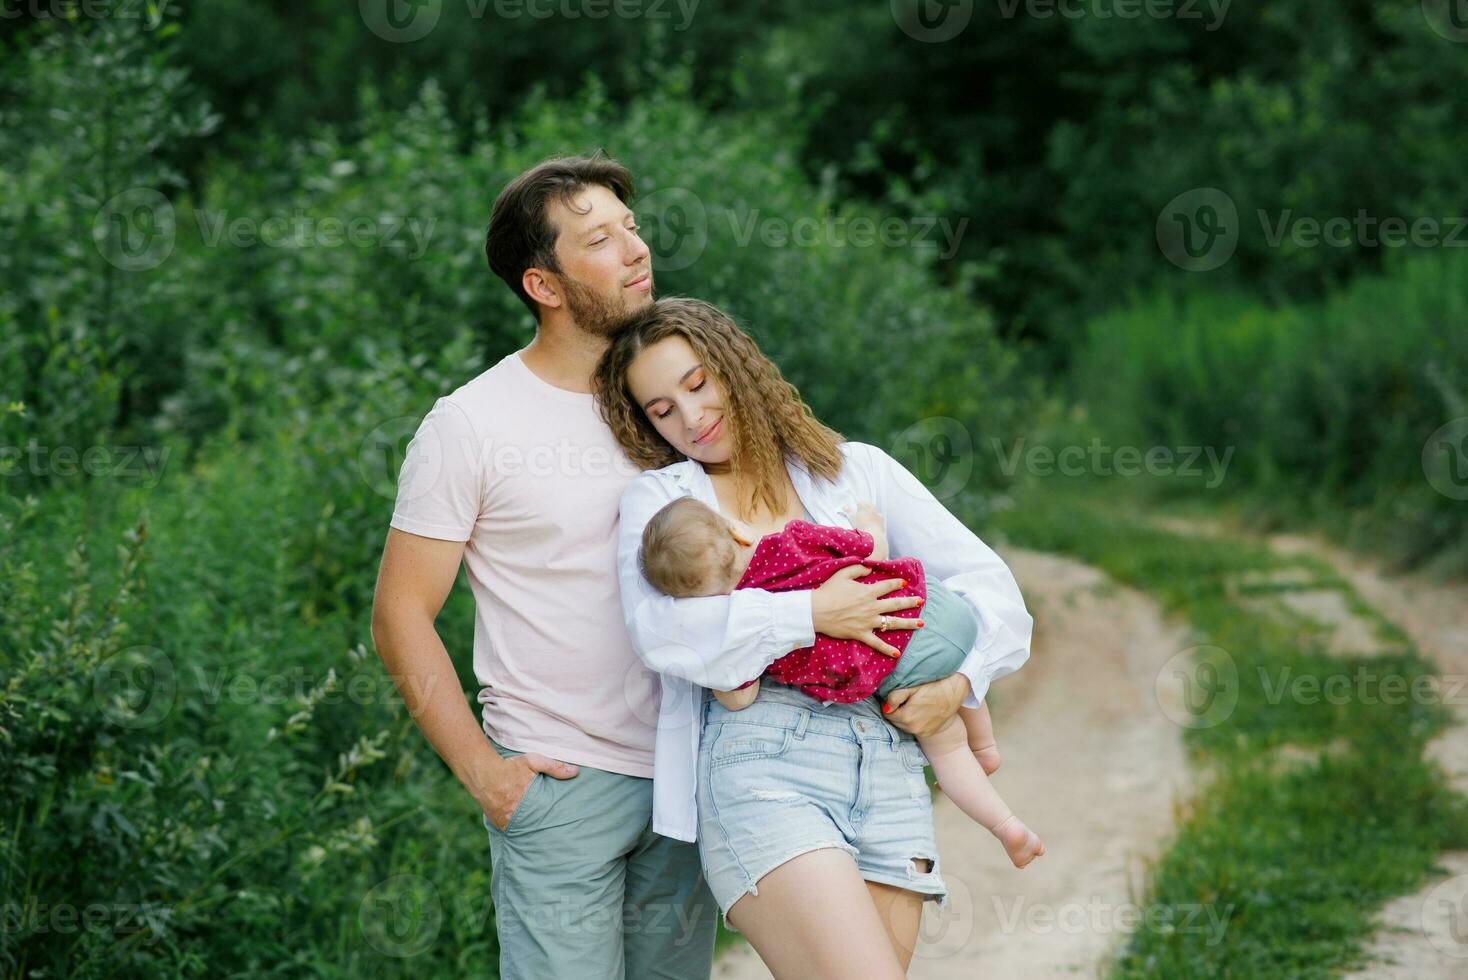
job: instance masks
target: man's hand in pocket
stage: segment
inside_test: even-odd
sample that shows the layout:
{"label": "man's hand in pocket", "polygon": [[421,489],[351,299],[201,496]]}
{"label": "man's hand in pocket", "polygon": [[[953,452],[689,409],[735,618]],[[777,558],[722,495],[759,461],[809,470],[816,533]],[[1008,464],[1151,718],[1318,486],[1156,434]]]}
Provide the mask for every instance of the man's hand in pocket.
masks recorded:
{"label": "man's hand in pocket", "polygon": [[488,786],[482,795],[475,796],[486,816],[496,828],[503,832],[522,801],[537,772],[559,779],[570,779],[579,773],[579,767],[550,758],[540,753],[532,752],[501,760],[501,764],[486,782]]}

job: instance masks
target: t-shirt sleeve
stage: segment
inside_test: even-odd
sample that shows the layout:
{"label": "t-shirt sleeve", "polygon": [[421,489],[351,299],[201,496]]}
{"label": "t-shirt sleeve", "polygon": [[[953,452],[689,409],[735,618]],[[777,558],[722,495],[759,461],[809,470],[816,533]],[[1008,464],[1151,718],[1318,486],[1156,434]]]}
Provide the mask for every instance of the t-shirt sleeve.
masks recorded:
{"label": "t-shirt sleeve", "polygon": [[480,515],[484,486],[480,447],[467,413],[446,398],[440,398],[422,421],[407,449],[399,474],[396,500],[391,526],[400,530],[430,538],[455,541],[468,541]]}
{"label": "t-shirt sleeve", "polygon": [[869,557],[873,550],[874,542],[871,535],[862,531],[826,525],[817,525],[804,521],[796,520],[789,523],[785,530],[807,553],[826,554],[840,558],[854,557],[864,559]]}

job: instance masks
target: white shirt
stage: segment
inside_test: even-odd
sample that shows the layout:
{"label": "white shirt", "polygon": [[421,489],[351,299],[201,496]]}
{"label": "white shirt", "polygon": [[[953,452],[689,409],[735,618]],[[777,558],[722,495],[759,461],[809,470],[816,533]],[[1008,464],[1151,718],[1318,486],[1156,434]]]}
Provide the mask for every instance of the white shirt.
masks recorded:
{"label": "white shirt", "polygon": [[[618,559],[622,606],[635,652],[660,677],[661,697],[655,746],[653,830],[690,843],[697,837],[696,772],[705,688],[728,690],[761,675],[773,660],[815,642],[809,589],[778,593],[742,588],[727,596],[674,599],[655,590],[640,573],[638,557],[643,530],[654,514],[671,500],[690,495],[718,511],[714,487],[700,464],[687,460],[642,474],[629,485],[621,498]],[[869,500],[885,518],[891,556],[914,556],[923,562],[927,576],[939,580],[973,607],[980,625],[974,647],[960,669],[972,685],[963,705],[977,708],[991,681],[1019,669],[1028,659],[1033,622],[1010,570],[992,550],[941,505],[917,479],[879,447],[849,441],[841,446],[846,462],[834,483],[813,476],[794,459],[786,465],[797,495],[817,524],[852,527],[841,508]]]}

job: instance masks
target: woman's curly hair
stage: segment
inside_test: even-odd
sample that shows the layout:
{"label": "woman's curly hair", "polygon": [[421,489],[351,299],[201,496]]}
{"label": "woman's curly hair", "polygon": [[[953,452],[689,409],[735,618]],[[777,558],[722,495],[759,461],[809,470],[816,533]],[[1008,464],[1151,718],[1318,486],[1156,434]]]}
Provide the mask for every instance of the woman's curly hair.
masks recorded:
{"label": "woman's curly hair", "polygon": [[842,468],[841,435],[817,420],[796,389],[727,314],[706,302],[682,296],[657,300],[625,321],[597,366],[594,381],[599,411],[630,459],[643,469],[657,469],[687,458],[662,438],[626,386],[627,372],[634,359],[646,348],[674,334],[684,338],[722,391],[733,447],[730,462],[740,502],[764,502],[776,515],[785,511],[785,458],[795,456],[812,475],[834,481]]}

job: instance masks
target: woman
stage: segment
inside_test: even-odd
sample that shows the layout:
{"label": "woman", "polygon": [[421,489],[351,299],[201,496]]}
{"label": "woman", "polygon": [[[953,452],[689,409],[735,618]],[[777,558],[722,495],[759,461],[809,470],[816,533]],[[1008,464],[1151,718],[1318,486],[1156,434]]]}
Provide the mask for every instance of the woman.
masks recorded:
{"label": "woman", "polygon": [[[916,942],[923,900],[947,901],[933,840],[931,800],[922,776],[923,757],[912,736],[887,723],[871,698],[852,704],[822,703],[783,685],[766,682],[752,705],[733,713],[709,697],[709,689],[730,690],[759,675],[778,657],[813,641],[815,632],[887,647],[874,632],[916,622],[883,615],[915,604],[915,598],[872,599],[856,622],[846,602],[838,615],[821,591],[772,594],[744,588],[728,596],[672,600],[650,587],[639,569],[638,552],[644,527],[659,509],[680,496],[691,496],[765,535],[795,519],[851,527],[845,509],[870,500],[884,514],[892,553],[913,556],[972,607],[979,626],[975,648],[954,678],[971,690],[963,704],[976,708],[991,679],[1016,670],[1028,657],[1031,621],[1008,567],[904,469],[876,446],[848,442],[818,422],[777,369],[727,316],[704,302],[672,297],[635,315],[613,341],[596,372],[601,411],[630,458],[645,469],[622,497],[618,573],[633,647],[662,680],[654,780],[654,830],[699,844],[707,881],[730,926],[744,933],[777,977],[903,977]],[[867,573],[860,566],[845,570],[847,582]],[[749,604],[760,602],[767,614],[751,616]]]}

